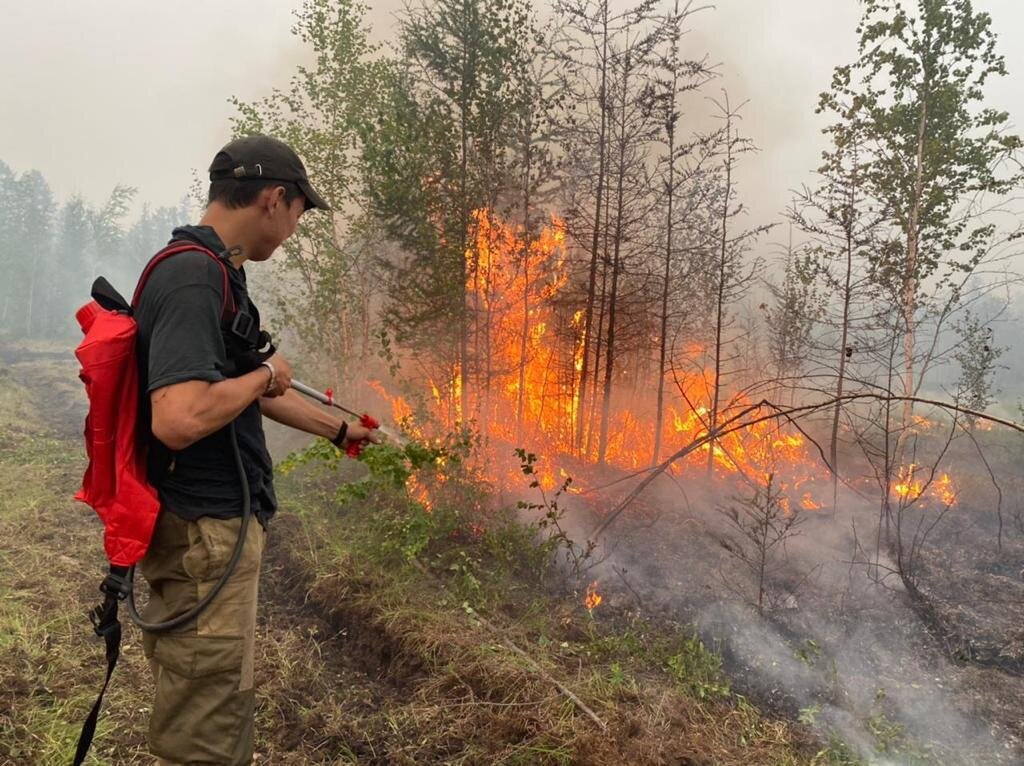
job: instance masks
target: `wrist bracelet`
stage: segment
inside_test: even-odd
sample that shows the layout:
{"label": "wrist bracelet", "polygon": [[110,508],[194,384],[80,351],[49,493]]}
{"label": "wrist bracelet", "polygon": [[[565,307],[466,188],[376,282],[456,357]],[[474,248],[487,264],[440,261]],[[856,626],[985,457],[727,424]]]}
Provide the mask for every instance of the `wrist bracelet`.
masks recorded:
{"label": "wrist bracelet", "polygon": [[276,371],[272,363],[268,361],[264,361],[259,364],[270,371],[270,379],[264,391],[264,394],[270,391],[273,387],[276,381]]}
{"label": "wrist bracelet", "polygon": [[347,434],[348,426],[348,421],[343,421],[336,436],[331,440],[334,445],[338,447],[343,447],[343,443]]}

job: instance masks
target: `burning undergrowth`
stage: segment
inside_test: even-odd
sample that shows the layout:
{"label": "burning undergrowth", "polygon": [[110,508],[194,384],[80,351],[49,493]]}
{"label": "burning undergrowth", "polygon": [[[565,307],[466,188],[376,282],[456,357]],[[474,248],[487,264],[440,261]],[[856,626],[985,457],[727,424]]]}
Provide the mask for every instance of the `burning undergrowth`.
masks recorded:
{"label": "burning undergrowth", "polygon": [[[567,267],[566,225],[555,217],[534,236],[528,238],[487,209],[474,212],[472,243],[466,254],[466,295],[472,345],[480,351],[471,369],[463,369],[462,356],[448,357],[440,351],[429,365],[421,355],[410,359],[414,374],[369,381],[382,403],[412,438],[425,442],[452,432],[471,434],[484,477],[496,488],[514,491],[522,485],[517,463],[511,456],[513,447],[524,447],[549,459],[538,466],[539,488],[552,492],[568,475],[597,480],[597,469],[643,471],[674,455],[666,472],[685,481],[704,475],[711,483],[739,481],[754,492],[771,484],[784,513],[820,510],[833,500],[832,476],[822,446],[800,425],[807,412],[793,413],[769,401],[780,390],[730,381],[728,387],[714,377],[710,346],[696,340],[672,349],[673,363],[662,381],[660,403],[652,400],[652,374],[639,354],[620,356],[616,373],[600,338],[594,338],[592,366],[608,370],[601,392],[585,379],[586,330]],[[909,450],[907,460],[891,465],[888,492],[896,503],[951,507],[957,503],[957,477],[922,464]],[[916,415],[911,431],[915,434],[941,428],[940,423]]]}
{"label": "burning undergrowth", "polygon": [[[979,675],[973,661],[981,656],[952,652],[939,627],[950,619],[923,619],[941,601],[933,598],[936,588],[960,610],[971,595],[958,596],[948,583],[938,586],[939,552],[951,545],[992,546],[990,521],[969,521],[975,504],[961,509],[950,474],[932,465],[898,470],[886,505],[871,500],[872,482],[867,461],[848,460],[865,477],[839,486],[837,505],[831,505],[831,487],[820,467],[809,477],[802,467],[812,460],[803,443],[774,426],[760,434],[762,455],[770,456],[772,470],[755,473],[717,458],[711,478],[701,457],[663,475],[592,548],[592,534],[629,495],[639,477],[623,467],[597,465],[585,455],[531,453],[495,436],[474,435],[460,440],[468,479],[481,490],[468,504],[480,520],[457,532],[465,539],[483,535],[494,509],[518,505],[552,558],[560,558],[577,601],[596,620],[614,620],[627,613],[694,625],[708,644],[719,648],[735,689],[788,716],[840,736],[867,757],[897,763],[1016,762],[1022,723],[1010,700],[1024,688],[1019,674]],[[913,531],[937,525],[930,536],[910,536],[916,565],[901,568],[894,544],[879,542],[880,512]],[[451,488],[449,478],[419,474],[402,480],[431,514]],[[429,429],[400,398],[393,399],[408,431],[423,439]],[[1015,663],[1012,630],[996,639],[1003,663]],[[1006,568],[1014,553],[1008,549],[985,566]],[[922,443],[918,455],[922,466],[934,458]],[[942,452],[951,462],[967,466],[966,456]],[[985,493],[969,481],[966,489],[979,501]],[[946,577],[961,576],[965,569],[951,566]],[[799,436],[814,443],[812,428]],[[976,538],[968,544],[965,528]]]}

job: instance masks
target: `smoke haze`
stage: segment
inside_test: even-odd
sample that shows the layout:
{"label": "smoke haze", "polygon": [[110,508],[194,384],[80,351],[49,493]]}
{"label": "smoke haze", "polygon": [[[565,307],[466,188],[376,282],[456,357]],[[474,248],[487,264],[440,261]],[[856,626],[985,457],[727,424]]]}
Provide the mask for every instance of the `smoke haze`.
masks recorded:
{"label": "smoke haze", "polygon": [[[74,3],[25,3],[3,0],[0,30],[0,68],[9,75],[0,80],[0,157],[16,172],[39,169],[62,200],[75,192],[98,204],[118,182],[140,188],[139,200],[155,206],[176,204],[186,194],[195,170],[201,172],[230,133],[231,96],[252,100],[286,85],[294,67],[309,55],[289,32],[299,0],[247,0],[156,2],[149,0],[86,0]],[[750,100],[743,112],[743,128],[762,150],[740,164],[740,189],[754,224],[778,220],[790,197],[789,191],[808,179],[822,149],[821,120],[814,113],[818,93],[827,88],[833,67],[853,59],[859,4],[856,0],[723,0],[693,17],[690,53],[707,52],[720,65],[721,79],[706,90],[712,96],[718,86],[728,88],[733,102]],[[1024,20],[1024,7],[1013,0],[975,0],[975,8],[991,12],[1011,76],[990,84],[990,104],[1009,111],[1015,123],[1024,111],[1024,48],[1015,44],[1015,34]],[[369,0],[369,17],[378,40],[391,34],[400,0]],[[535,5],[543,15],[551,5],[541,0]]]}

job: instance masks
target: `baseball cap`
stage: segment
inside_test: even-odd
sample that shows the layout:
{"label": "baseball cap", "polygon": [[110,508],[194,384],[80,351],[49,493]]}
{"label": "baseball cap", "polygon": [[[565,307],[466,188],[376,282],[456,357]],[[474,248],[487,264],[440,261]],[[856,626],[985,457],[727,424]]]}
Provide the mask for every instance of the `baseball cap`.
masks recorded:
{"label": "baseball cap", "polygon": [[306,198],[306,209],[314,208],[330,210],[329,205],[313,187],[309,180],[306,168],[298,156],[286,143],[267,135],[257,134],[235,139],[223,147],[215,156],[209,168],[210,181],[227,179],[292,182],[298,186]]}

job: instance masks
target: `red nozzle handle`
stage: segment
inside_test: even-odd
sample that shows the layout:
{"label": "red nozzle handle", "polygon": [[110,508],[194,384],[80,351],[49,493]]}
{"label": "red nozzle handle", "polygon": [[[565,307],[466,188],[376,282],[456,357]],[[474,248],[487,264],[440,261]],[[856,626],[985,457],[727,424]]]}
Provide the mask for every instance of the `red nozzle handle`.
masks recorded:
{"label": "red nozzle handle", "polygon": [[[357,458],[365,446],[369,443],[368,438],[360,441],[351,443],[346,447],[346,452],[349,457]],[[364,414],[360,419],[360,424],[364,427],[371,430],[379,428],[380,424],[377,420],[368,414]]]}

